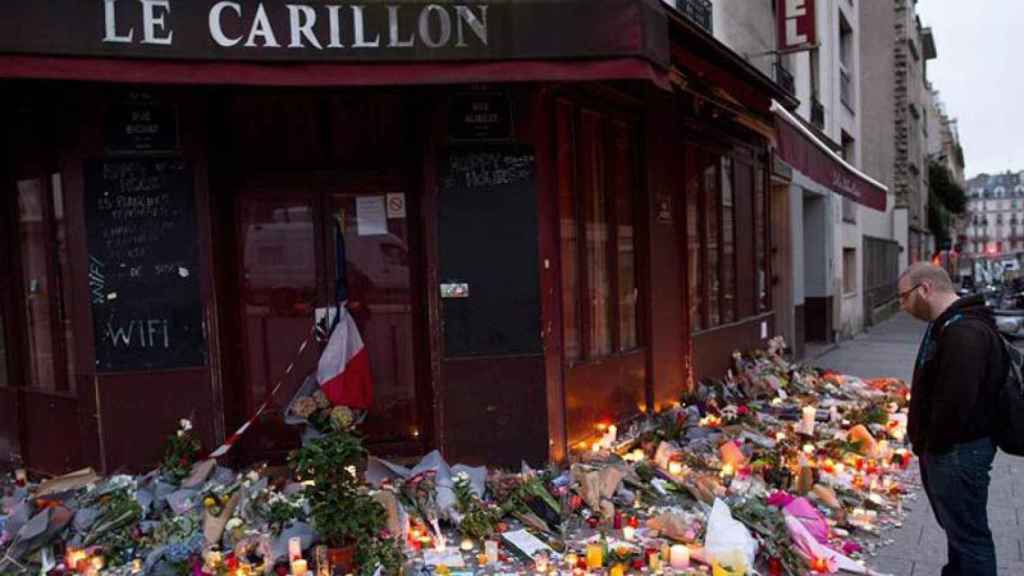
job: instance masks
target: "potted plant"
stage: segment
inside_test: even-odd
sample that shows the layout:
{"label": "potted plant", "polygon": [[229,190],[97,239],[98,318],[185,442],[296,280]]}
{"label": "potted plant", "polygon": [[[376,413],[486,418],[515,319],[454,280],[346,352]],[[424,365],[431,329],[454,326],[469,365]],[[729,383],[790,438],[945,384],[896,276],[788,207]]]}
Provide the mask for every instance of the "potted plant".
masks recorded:
{"label": "potted plant", "polygon": [[292,455],[290,462],[298,480],[311,481],[305,490],[313,523],[323,543],[329,548],[328,556],[332,565],[344,568],[347,573],[358,567],[360,574],[372,574],[380,565],[385,573],[397,573],[402,554],[386,532],[386,513],[383,507],[373,499],[357,478],[355,470],[367,455],[361,437],[352,429],[353,417],[350,408],[339,406],[331,409],[328,418],[330,424],[323,436],[310,441]]}

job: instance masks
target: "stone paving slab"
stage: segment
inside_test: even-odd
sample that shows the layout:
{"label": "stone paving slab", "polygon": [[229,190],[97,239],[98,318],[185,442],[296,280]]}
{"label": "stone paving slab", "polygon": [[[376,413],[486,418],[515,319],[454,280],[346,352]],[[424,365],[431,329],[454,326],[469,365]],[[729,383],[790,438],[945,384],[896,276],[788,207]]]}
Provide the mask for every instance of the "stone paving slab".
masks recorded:
{"label": "stone paving slab", "polygon": [[[817,366],[867,378],[887,376],[898,377],[910,382],[917,350],[926,325],[902,313],[851,340],[845,341],[809,362]],[[920,487],[916,474],[911,474],[908,486],[918,494],[904,504],[907,515],[901,527],[886,533],[883,538],[892,541],[891,545],[883,547],[867,563],[874,569],[897,576],[939,576],[947,554],[945,535],[937,524],[929,504]],[[1024,459],[999,454],[993,465],[988,511],[997,552],[998,571],[1000,576],[1024,576]]]}

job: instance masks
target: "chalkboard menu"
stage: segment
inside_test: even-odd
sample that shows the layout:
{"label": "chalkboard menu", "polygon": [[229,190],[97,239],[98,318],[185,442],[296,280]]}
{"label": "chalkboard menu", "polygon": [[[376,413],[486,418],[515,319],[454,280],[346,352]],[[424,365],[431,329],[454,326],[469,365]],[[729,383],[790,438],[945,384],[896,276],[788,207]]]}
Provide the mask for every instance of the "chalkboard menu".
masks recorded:
{"label": "chalkboard menu", "polygon": [[192,173],[185,161],[179,158],[140,157],[91,161],[85,165],[85,196],[88,240],[90,299],[94,324],[97,372],[115,372],[178,368],[206,365],[206,350],[199,286],[198,241]]}
{"label": "chalkboard menu", "polygon": [[439,211],[439,258],[445,350],[446,357],[541,353],[538,251],[538,224],[534,153],[532,147],[510,143],[454,148],[449,151],[442,165]]}

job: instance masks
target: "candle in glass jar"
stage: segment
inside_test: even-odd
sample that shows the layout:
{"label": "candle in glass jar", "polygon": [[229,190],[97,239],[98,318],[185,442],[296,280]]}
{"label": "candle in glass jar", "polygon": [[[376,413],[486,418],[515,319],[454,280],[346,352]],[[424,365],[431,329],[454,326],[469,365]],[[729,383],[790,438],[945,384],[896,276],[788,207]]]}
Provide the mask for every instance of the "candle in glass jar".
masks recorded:
{"label": "candle in glass jar", "polygon": [[653,550],[649,552],[647,557],[648,563],[648,567],[651,572],[658,572],[661,568],[661,555],[659,551]]}
{"label": "candle in glass jar", "polygon": [[487,540],[484,544],[485,551],[487,558],[488,564],[495,564],[499,561],[498,546],[498,542],[494,540]]}
{"label": "candle in glass jar", "polygon": [[623,538],[628,541],[632,541],[635,539],[636,529],[635,527],[629,525],[625,525],[622,529]]}
{"label": "candle in glass jar", "polygon": [[610,572],[610,576],[624,576],[624,566],[621,564],[617,564],[612,567]]}
{"label": "candle in glass jar", "polygon": [[671,546],[670,553],[670,566],[674,569],[685,569],[690,567],[690,551],[688,547],[684,545],[677,544]]}
{"label": "candle in glass jar", "polygon": [[579,561],[578,556],[574,553],[568,553],[564,558],[565,562],[570,569],[576,567]]}
{"label": "candle in glass jar", "polygon": [[461,551],[472,551],[474,546],[471,539],[466,538],[461,541],[460,546]]}
{"label": "candle in glass jar", "polygon": [[293,561],[302,557],[302,552],[301,539],[298,537],[291,537],[288,541],[288,545],[289,561]]}
{"label": "candle in glass jar", "polygon": [[816,409],[812,406],[807,406],[803,408],[802,412],[801,433],[808,435],[814,435]]}
{"label": "candle in glass jar", "polygon": [[593,543],[587,545],[586,552],[586,560],[588,569],[597,569],[603,566],[603,547],[599,544]]}
{"label": "candle in glass jar", "polygon": [[302,559],[296,559],[291,562],[291,576],[306,576],[308,573],[308,565],[306,560]]}
{"label": "candle in glass jar", "polygon": [[682,464],[677,461],[671,461],[668,466],[668,470],[669,474],[673,476],[677,476],[681,475],[682,471]]}

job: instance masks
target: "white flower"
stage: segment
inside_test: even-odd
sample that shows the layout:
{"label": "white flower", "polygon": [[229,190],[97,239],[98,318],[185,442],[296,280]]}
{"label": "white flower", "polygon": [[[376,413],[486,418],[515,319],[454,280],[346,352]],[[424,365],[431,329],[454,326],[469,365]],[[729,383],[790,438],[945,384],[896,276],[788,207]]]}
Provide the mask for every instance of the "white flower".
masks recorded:
{"label": "white flower", "polygon": [[226,530],[233,531],[237,529],[242,526],[243,522],[239,517],[233,517],[226,523],[225,528]]}
{"label": "white flower", "polygon": [[249,481],[254,482],[258,481],[259,479],[259,474],[255,471],[249,471],[246,476]]}
{"label": "white flower", "polygon": [[187,419],[181,419],[179,422],[180,429],[183,431],[190,431],[193,427],[191,421]]}

